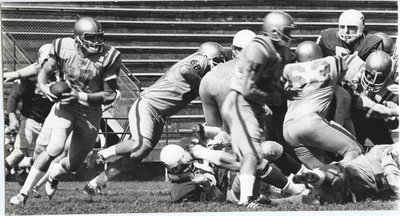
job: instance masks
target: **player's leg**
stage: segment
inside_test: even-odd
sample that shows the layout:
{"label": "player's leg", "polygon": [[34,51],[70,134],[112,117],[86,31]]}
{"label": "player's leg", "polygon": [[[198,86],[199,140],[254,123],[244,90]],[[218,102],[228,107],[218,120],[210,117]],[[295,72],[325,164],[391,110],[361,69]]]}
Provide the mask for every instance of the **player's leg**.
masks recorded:
{"label": "player's leg", "polygon": [[[302,118],[296,119],[291,122],[286,124],[287,128],[285,130],[285,138],[289,138],[286,140],[291,143],[295,149],[296,153],[303,163],[310,164],[309,159],[312,158],[316,159],[315,155],[318,149],[325,151],[330,152],[343,156],[343,161],[347,161],[356,157],[362,153],[362,149],[353,136],[341,126],[333,122],[329,122],[316,114],[312,114]],[[308,167],[317,167],[314,165],[308,165]],[[309,151],[306,151],[308,147]]]}
{"label": "player's leg", "polygon": [[29,146],[35,142],[41,129],[42,125],[34,120],[26,117],[22,117],[20,127],[14,143],[14,148],[10,155],[6,157],[5,162],[5,175],[7,175],[9,171],[21,162],[25,158],[23,157],[29,156],[28,152]]}
{"label": "player's leg", "polygon": [[77,171],[87,156],[90,151],[92,151],[94,145],[97,137],[100,126],[100,122],[102,114],[102,111],[100,106],[96,107],[91,107],[85,110],[85,113],[79,113],[80,109],[79,108],[71,107],[70,111],[74,116],[73,127],[73,131],[71,135],[69,148],[67,157],[65,157],[58,163],[54,165],[49,176],[49,180],[46,184],[46,189],[47,195],[51,198],[54,194],[57,188],[58,182],[58,176],[62,174]]}
{"label": "player's leg", "polygon": [[139,153],[146,157],[150,153],[152,149],[150,146],[153,146],[158,143],[160,137],[164,126],[164,119],[158,115],[148,103],[141,98],[138,98],[132,106],[129,112],[129,122],[132,138],[124,141],[115,145],[109,147],[98,152],[99,156],[106,160],[111,157],[117,155],[123,155],[130,154],[134,151],[137,156],[139,149],[144,152]]}
{"label": "player's leg", "polygon": [[46,119],[38,138],[36,142],[41,145],[47,146],[47,149],[38,156],[33,165],[25,182],[18,195],[11,198],[10,203],[13,204],[18,205],[26,202],[27,196],[32,190],[34,186],[46,172],[52,160],[62,153],[68,135],[71,131],[73,118],[70,112],[69,112],[64,109],[60,109],[59,104],[55,104]]}
{"label": "player's leg", "polygon": [[253,189],[256,173],[256,169],[258,162],[261,158],[261,150],[260,146],[261,138],[261,130],[252,108],[246,100],[239,94],[233,91],[228,94],[222,108],[223,118],[231,132],[233,149],[241,160],[241,167],[239,177],[241,183],[240,204],[244,204],[248,203],[248,198],[253,196]]}

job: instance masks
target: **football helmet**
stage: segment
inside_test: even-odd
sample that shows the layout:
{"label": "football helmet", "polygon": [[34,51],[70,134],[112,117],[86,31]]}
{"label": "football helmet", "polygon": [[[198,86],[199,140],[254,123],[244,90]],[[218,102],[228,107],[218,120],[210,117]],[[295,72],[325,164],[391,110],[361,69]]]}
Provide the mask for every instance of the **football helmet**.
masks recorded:
{"label": "football helmet", "polygon": [[296,60],[299,62],[313,61],[314,60],[319,59],[323,57],[321,49],[315,42],[309,41],[304,41],[297,46],[295,53]]}
{"label": "football helmet", "polygon": [[104,34],[101,24],[95,19],[90,17],[83,17],[76,21],[74,28],[74,31],[75,39],[79,47],[85,50],[90,54],[92,54],[102,52],[104,46],[104,42],[103,38]]}
{"label": "football helmet", "polygon": [[392,56],[394,52],[395,45],[394,42],[390,36],[385,33],[382,32],[378,32],[374,34],[382,38],[383,46],[383,51],[384,51],[390,55]]}
{"label": "football helmet", "polygon": [[256,35],[255,33],[249,30],[245,29],[236,33],[233,39],[232,46],[232,59],[237,58],[241,50],[247,46]]}
{"label": "football helmet", "polygon": [[360,12],[356,10],[352,9],[344,11],[340,16],[339,19],[339,26],[338,24],[339,29],[338,34],[339,38],[348,44],[354,41],[358,38],[363,35],[365,24],[364,15]]}
{"label": "football helmet", "polygon": [[173,144],[169,144],[162,148],[161,152],[160,153],[160,159],[164,164],[169,171],[171,173],[176,174],[189,167],[191,164],[192,157],[191,157],[189,152],[185,151],[181,146]]}
{"label": "football helmet", "polygon": [[386,80],[390,76],[392,66],[392,62],[390,56],[386,53],[382,51],[376,51],[371,53],[366,60],[365,68],[363,70],[361,76],[361,84],[364,89],[371,92],[378,92],[382,87]]}
{"label": "football helmet", "polygon": [[45,44],[41,46],[38,51],[38,63],[40,64],[44,63],[45,60],[49,58],[50,48],[51,50],[52,44]]}
{"label": "football helmet", "polygon": [[263,32],[272,38],[272,40],[280,42],[281,44],[285,46],[289,46],[289,42],[293,39],[290,35],[291,30],[295,28],[294,19],[288,14],[282,11],[273,11],[265,16],[263,23]]}
{"label": "football helmet", "polygon": [[223,48],[220,44],[213,42],[206,42],[201,44],[198,50],[198,53],[204,56],[208,59],[208,64],[211,68],[222,62],[226,62],[226,58],[225,53]]}

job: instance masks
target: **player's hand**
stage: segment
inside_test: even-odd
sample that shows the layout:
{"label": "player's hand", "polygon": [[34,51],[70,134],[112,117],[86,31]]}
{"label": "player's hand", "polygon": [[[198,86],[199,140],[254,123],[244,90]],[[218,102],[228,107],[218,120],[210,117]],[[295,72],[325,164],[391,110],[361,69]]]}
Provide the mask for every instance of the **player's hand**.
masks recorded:
{"label": "player's hand", "polygon": [[17,79],[18,79],[18,72],[14,71],[15,72],[9,72],[3,73],[3,82],[11,82]]}
{"label": "player's hand", "polygon": [[79,98],[79,96],[78,91],[72,88],[71,91],[71,92],[66,93],[62,93],[63,100],[62,98],[61,100],[61,104],[69,104],[78,102]]}
{"label": "player's hand", "polygon": [[50,92],[50,86],[53,84],[51,83],[44,85],[40,85],[39,83],[39,87],[43,95],[47,97],[49,100],[53,102],[57,100],[58,98]]}

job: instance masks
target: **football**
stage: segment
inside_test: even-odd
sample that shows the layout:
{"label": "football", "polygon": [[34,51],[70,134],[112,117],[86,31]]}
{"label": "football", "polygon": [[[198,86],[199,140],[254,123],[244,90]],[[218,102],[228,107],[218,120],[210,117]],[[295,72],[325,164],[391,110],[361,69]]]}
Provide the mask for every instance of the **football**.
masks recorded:
{"label": "football", "polygon": [[59,81],[50,86],[50,92],[54,95],[59,99],[62,99],[62,93],[66,93],[71,91],[71,89],[67,83],[63,81]]}

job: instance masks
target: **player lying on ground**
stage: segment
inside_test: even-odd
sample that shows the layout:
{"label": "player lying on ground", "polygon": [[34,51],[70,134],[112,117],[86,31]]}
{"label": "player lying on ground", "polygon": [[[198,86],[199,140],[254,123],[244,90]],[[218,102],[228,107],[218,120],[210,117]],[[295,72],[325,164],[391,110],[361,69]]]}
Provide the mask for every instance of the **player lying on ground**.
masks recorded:
{"label": "player lying on ground", "polygon": [[[214,199],[222,201],[223,197],[220,192],[225,190],[217,185],[220,179],[215,179],[216,172],[212,171],[208,171],[205,173],[198,173],[192,172],[198,161],[206,161],[214,166],[224,167],[234,171],[240,171],[240,163],[235,155],[221,150],[212,150],[201,145],[197,139],[187,138],[182,138],[177,145],[171,144],[164,147],[161,152],[160,158],[168,168],[168,173],[179,179],[180,176],[185,177],[189,177],[188,181],[191,180],[193,185],[201,183],[205,193],[207,194],[208,199]],[[257,172],[257,179],[273,185],[281,189],[285,193],[291,195],[296,194],[305,193],[305,187],[294,184],[275,167],[269,164],[281,156],[283,150],[282,146],[275,142],[267,141],[262,143],[263,155],[263,161],[258,165]],[[189,191],[186,184],[179,184],[175,178],[172,182],[174,186],[171,193],[181,198],[191,195],[193,191]],[[240,186],[237,182],[231,191],[231,196],[236,196],[233,194],[240,194]],[[216,145],[227,145],[220,141],[215,140],[208,146],[219,149]],[[254,204],[259,202],[258,198],[259,192],[256,192],[257,197],[254,197]],[[195,186],[191,188],[195,191]],[[215,190],[219,188],[221,190]]]}
{"label": "player lying on ground", "polygon": [[276,203],[288,202],[318,204],[333,203],[338,203],[355,202],[363,200],[367,198],[388,198],[390,192],[394,193],[396,199],[400,199],[400,143],[388,145],[379,145],[375,146],[367,153],[347,162],[336,162],[316,169],[310,170],[295,176],[294,181],[301,183],[310,184],[314,187],[308,196],[293,196],[289,198],[271,200]]}

